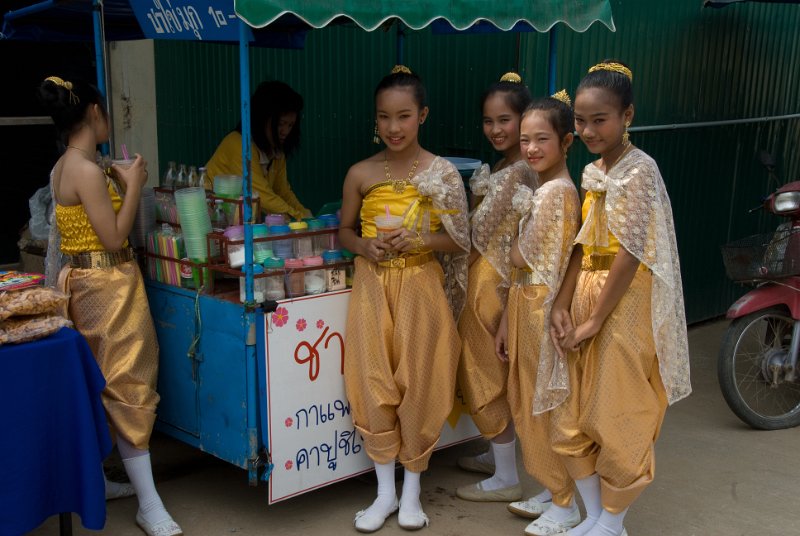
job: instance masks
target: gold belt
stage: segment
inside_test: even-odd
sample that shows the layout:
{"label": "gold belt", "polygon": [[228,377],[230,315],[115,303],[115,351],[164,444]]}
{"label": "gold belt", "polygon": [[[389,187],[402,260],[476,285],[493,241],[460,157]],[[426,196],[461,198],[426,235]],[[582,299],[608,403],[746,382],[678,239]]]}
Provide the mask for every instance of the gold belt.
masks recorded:
{"label": "gold belt", "polygon": [[134,257],[132,248],[128,247],[115,252],[99,251],[82,252],[71,256],[70,266],[74,268],[90,269],[99,268],[108,268],[131,261]]}
{"label": "gold belt", "polygon": [[431,250],[423,253],[415,254],[403,257],[397,257],[390,259],[376,262],[379,266],[399,269],[413,267],[422,265],[434,259],[434,254]]}
{"label": "gold belt", "polygon": [[538,283],[535,279],[533,271],[527,267],[512,267],[511,278],[512,283],[517,285],[524,286],[528,286],[538,284]]}
{"label": "gold belt", "polygon": [[[615,259],[616,255],[613,254],[609,255],[584,255],[582,258],[581,269],[585,271],[609,271]],[[640,263],[638,269],[640,271],[650,271],[648,267],[644,264]]]}

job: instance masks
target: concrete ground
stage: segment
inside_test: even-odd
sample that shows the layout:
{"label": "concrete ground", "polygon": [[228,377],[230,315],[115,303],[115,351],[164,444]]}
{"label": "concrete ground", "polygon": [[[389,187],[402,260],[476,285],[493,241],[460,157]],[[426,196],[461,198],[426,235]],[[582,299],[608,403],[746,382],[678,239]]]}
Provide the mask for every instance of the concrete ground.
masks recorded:
{"label": "concrete ground", "polygon": [[[716,359],[720,341],[727,324],[721,321],[690,328],[693,395],[669,408],[657,449],[657,478],[630,510],[625,523],[630,536],[674,535],[679,536],[756,535],[771,536],[800,534],[800,463],[796,457],[800,446],[800,429],[766,432],[752,430],[738,420],[726,406],[716,381]],[[265,486],[250,488],[244,471],[162,435],[155,436],[152,447],[158,489],[170,511],[188,535],[324,535],[357,534],[352,526],[353,514],[373,501],[375,486],[364,479],[352,479],[268,507]],[[424,507],[431,520],[431,526],[421,531],[420,535],[522,535],[527,522],[509,513],[502,503],[469,503],[454,497],[454,488],[481,478],[456,468],[456,457],[485,450],[485,442],[480,440],[437,452],[422,479]],[[120,536],[142,536],[134,521],[138,502],[132,498],[109,502],[105,534]],[[31,534],[38,536],[58,534],[58,521],[54,516]],[[393,515],[379,533],[385,535],[406,534]],[[523,486],[530,495],[541,489],[529,476],[523,476]],[[74,516],[75,534],[96,534],[80,527],[78,517]]]}

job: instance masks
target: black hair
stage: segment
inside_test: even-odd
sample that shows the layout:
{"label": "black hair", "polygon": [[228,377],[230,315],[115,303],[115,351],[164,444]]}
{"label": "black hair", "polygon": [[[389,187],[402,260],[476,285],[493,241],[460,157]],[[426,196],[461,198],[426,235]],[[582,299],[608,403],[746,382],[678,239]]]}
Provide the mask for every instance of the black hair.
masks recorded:
{"label": "black hair", "polygon": [[417,74],[408,72],[395,72],[384,77],[378,84],[373,95],[376,99],[379,93],[385,90],[397,87],[410,88],[413,96],[420,109],[424,108],[427,104],[427,95],[426,90],[421,79]]}
{"label": "black hair", "polygon": [[480,101],[481,113],[487,99],[495,93],[503,93],[504,95],[506,104],[516,113],[521,116],[532,100],[531,94],[528,88],[522,83],[506,81],[501,80],[490,85],[484,92],[481,97]]}
{"label": "black hair", "polygon": [[541,111],[556,132],[561,142],[568,134],[573,133],[574,127],[574,114],[571,106],[560,100],[553,97],[544,97],[532,102],[526,109],[523,114],[523,118],[533,111]]}
{"label": "black hair", "polygon": [[[300,121],[304,103],[302,96],[285,83],[280,81],[264,81],[258,85],[251,99],[251,129],[253,141],[259,149],[272,157],[279,150],[287,157],[300,146]],[[297,113],[297,119],[292,129],[284,141],[280,142],[278,131],[281,116],[289,113]],[[265,127],[269,121],[273,144],[268,140]],[[235,130],[241,133],[241,123],[239,123]]]}
{"label": "black hair", "polygon": [[[607,90],[614,94],[618,99],[621,106],[621,111],[627,109],[633,102],[632,80],[625,74],[609,70],[596,70],[585,75],[579,84],[576,90],[576,97],[582,90],[590,88],[599,88]],[[601,63],[616,63],[625,67],[629,68],[625,63],[612,59],[605,59]]]}
{"label": "black hair", "polygon": [[65,87],[51,80],[44,80],[37,88],[36,96],[41,105],[51,117],[64,144],[68,143],[69,136],[80,127],[84,121],[89,107],[95,104],[99,105],[104,116],[107,115],[103,98],[98,89],[90,83],[80,78],[63,79],[57,79],[68,87]]}

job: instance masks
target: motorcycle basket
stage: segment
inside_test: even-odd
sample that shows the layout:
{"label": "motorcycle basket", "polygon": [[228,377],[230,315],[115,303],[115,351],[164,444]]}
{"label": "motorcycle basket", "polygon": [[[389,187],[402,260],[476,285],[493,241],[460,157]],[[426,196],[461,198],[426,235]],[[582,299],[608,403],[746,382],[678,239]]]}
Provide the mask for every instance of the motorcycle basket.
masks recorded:
{"label": "motorcycle basket", "polygon": [[723,245],[721,251],[727,275],[731,280],[736,281],[771,280],[800,274],[800,228],[795,229],[783,226],[773,233],[754,235]]}

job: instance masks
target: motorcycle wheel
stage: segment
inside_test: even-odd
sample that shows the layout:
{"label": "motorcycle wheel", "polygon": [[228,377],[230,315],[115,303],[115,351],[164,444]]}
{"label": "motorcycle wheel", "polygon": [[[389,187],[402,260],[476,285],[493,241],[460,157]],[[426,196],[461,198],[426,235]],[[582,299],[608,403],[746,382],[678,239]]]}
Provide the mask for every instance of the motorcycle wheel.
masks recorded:
{"label": "motorcycle wheel", "polygon": [[792,335],[794,321],[783,308],[774,307],[752,313],[732,321],[725,334],[718,358],[718,378],[723,395],[730,409],[744,422],[754,428],[765,430],[775,430],[793,427],[800,424],[800,384],[795,381],[784,381],[782,377],[776,387],[772,387],[764,363],[778,352],[788,352]]}

